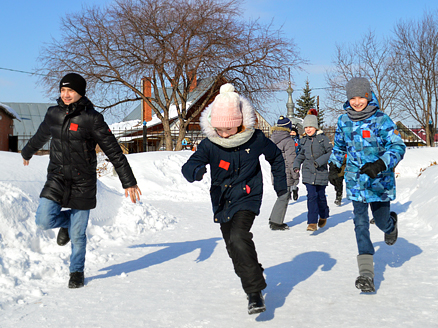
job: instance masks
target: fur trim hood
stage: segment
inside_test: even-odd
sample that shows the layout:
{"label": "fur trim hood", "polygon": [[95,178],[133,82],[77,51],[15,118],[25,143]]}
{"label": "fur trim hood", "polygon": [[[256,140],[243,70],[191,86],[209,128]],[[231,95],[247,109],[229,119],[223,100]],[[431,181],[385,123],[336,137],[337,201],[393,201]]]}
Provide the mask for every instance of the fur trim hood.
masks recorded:
{"label": "fur trim hood", "polygon": [[253,135],[255,130],[254,126],[256,121],[255,111],[251,105],[248,100],[241,96],[239,96],[240,103],[240,107],[242,112],[242,126],[244,127],[243,131],[231,136],[227,138],[222,138],[216,133],[215,129],[211,124],[211,115],[212,105],[210,105],[202,112],[200,120],[200,124],[203,132],[207,137],[210,141],[220,146],[227,148],[231,148],[239,146],[247,142]]}
{"label": "fur trim hood", "polygon": [[[246,128],[244,129],[249,129],[254,128],[256,120],[255,111],[248,100],[239,94],[240,101],[240,105],[242,113],[242,125]],[[201,113],[200,122],[201,127],[203,133],[209,138],[218,136],[215,130],[211,124],[211,115],[212,103]]]}

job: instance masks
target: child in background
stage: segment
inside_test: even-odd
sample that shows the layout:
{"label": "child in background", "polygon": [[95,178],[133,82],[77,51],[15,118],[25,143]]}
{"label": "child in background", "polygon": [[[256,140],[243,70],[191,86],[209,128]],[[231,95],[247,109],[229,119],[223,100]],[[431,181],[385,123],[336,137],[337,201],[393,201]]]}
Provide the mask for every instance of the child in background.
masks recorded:
{"label": "child in background", "polygon": [[[292,125],[290,134],[292,138],[294,141],[296,155],[298,155],[301,149],[301,146],[299,133],[297,128],[296,125]],[[298,192],[299,188],[298,187],[300,175],[299,172],[297,172],[293,171],[292,178],[293,181],[291,186],[292,186],[293,199],[295,202],[298,198]]]}
{"label": "child in background", "polygon": [[303,125],[305,129],[305,135],[301,140],[301,150],[294,162],[294,171],[299,172],[302,164],[302,181],[305,185],[307,190],[308,224],[307,231],[316,231],[318,227],[324,227],[329,216],[329,210],[325,193],[325,189],[328,184],[328,171],[327,164],[332,150],[332,146],[327,136],[324,135],[323,131],[318,128],[318,121],[316,115],[309,114],[304,118]]}
{"label": "child in background", "polygon": [[291,193],[289,189],[295,187],[298,182],[296,178],[297,174],[293,170],[293,163],[296,157],[295,144],[290,135],[292,124],[289,118],[282,116],[281,115],[276,125],[271,130],[272,132],[271,139],[281,151],[283,157],[285,162],[285,166],[288,190],[286,194],[278,198],[273,207],[269,220],[270,230],[288,230],[289,226],[283,222],[286,214],[288,204],[291,197]]}
{"label": "child in background", "polygon": [[340,172],[341,166],[346,153],[347,154],[345,178],[347,197],[353,201],[355,232],[359,254],[357,258],[359,273],[354,285],[363,292],[375,292],[373,259],[374,248],[370,238],[368,208],[370,207],[377,227],[384,232],[385,243],[392,246],[398,238],[397,217],[396,212],[390,212],[390,201],[396,198],[394,168],[404,156],[406,147],[397,130],[395,125],[388,115],[379,110],[378,102],[371,90],[370,82],[364,77],[354,77],[346,85],[347,100],[344,106],[346,113],[341,115],[338,120],[334,141],[334,146],[330,161],[333,165],[331,169]]}
{"label": "child in background", "polygon": [[203,131],[207,138],[201,141],[196,151],[182,167],[182,173],[189,182],[201,181],[206,170],[206,165],[210,165],[211,186],[210,193],[214,216],[214,222],[219,223],[228,253],[233,263],[236,274],[240,277],[242,286],[248,297],[248,314],[261,313],[266,310],[262,293],[266,286],[262,267],[259,263],[255,247],[250,230],[255,218],[259,213],[262,199],[263,189],[262,173],[259,158],[262,153],[270,164],[274,182],[274,188],[279,198],[287,193],[287,188],[284,161],[281,152],[275,144],[266,137],[262,131],[254,128],[256,120],[255,111],[246,99],[234,92],[234,87],[230,84],[226,84],[220,87],[220,93],[211,104],[202,112],[200,123]]}

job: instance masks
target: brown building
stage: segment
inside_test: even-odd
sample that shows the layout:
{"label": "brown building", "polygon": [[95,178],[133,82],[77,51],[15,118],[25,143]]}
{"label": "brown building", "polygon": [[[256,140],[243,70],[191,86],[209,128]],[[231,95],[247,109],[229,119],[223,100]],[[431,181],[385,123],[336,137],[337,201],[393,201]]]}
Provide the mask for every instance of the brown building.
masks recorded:
{"label": "brown building", "polygon": [[13,135],[14,122],[13,119],[18,119],[20,122],[21,120],[17,113],[13,109],[6,105],[0,103],[0,151],[13,151],[18,152],[17,143],[17,137]]}
{"label": "brown building", "polygon": [[[142,115],[142,109],[140,104],[134,108],[130,114],[123,119],[124,122],[131,121],[136,121],[140,122],[129,130],[116,130],[112,129],[122,147],[127,153],[143,152],[143,127],[141,123]],[[214,84],[214,79],[209,78],[205,79],[195,79],[188,98],[189,106],[187,110],[189,116],[201,106],[210,90],[214,88],[213,96],[208,103],[205,104],[203,110],[211,103],[219,92],[219,87],[226,82]],[[164,150],[164,135],[162,122],[153,113],[151,108],[146,108],[144,116],[148,116],[152,119],[147,122],[147,151],[151,151]],[[202,133],[199,121],[200,113],[190,124],[187,128],[186,135],[183,145],[186,149],[191,149],[205,137]],[[171,110],[169,118],[172,138],[174,141],[174,149],[179,130],[179,124],[177,115],[176,111]],[[267,121],[256,110],[256,128],[261,129],[268,136],[271,127]],[[146,85],[145,90],[145,95],[151,95],[150,85]]]}

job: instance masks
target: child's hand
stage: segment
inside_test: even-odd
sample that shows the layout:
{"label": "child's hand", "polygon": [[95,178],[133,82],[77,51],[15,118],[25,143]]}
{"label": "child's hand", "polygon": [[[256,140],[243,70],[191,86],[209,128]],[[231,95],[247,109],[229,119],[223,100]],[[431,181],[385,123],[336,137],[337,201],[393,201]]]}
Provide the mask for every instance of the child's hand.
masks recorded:
{"label": "child's hand", "polygon": [[294,171],[295,173],[299,173],[300,171],[300,169],[299,168],[295,168]]}
{"label": "child's hand", "polygon": [[375,179],[379,173],[385,170],[386,170],[386,165],[383,161],[383,160],[380,159],[376,161],[371,163],[367,163],[361,167],[360,172],[362,174],[367,174],[370,178]]}
{"label": "child's hand", "polygon": [[199,168],[195,171],[195,181],[201,181],[203,179],[203,175],[206,173],[206,169],[205,166],[203,166]]}
{"label": "child's hand", "polygon": [[336,183],[336,181],[339,177],[340,171],[341,173],[341,168],[338,168],[335,164],[331,163],[329,165],[329,176],[328,178],[331,184],[335,185]]}

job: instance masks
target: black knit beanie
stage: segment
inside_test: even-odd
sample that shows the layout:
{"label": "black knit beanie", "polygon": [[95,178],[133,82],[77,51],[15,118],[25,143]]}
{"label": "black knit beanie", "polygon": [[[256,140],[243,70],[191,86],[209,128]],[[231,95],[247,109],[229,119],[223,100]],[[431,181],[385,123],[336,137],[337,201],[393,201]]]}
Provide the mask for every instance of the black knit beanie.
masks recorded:
{"label": "black knit beanie", "polygon": [[59,88],[65,87],[70,88],[77,92],[79,95],[84,96],[86,92],[86,82],[84,78],[80,75],[75,73],[69,73],[62,78],[60,82]]}

